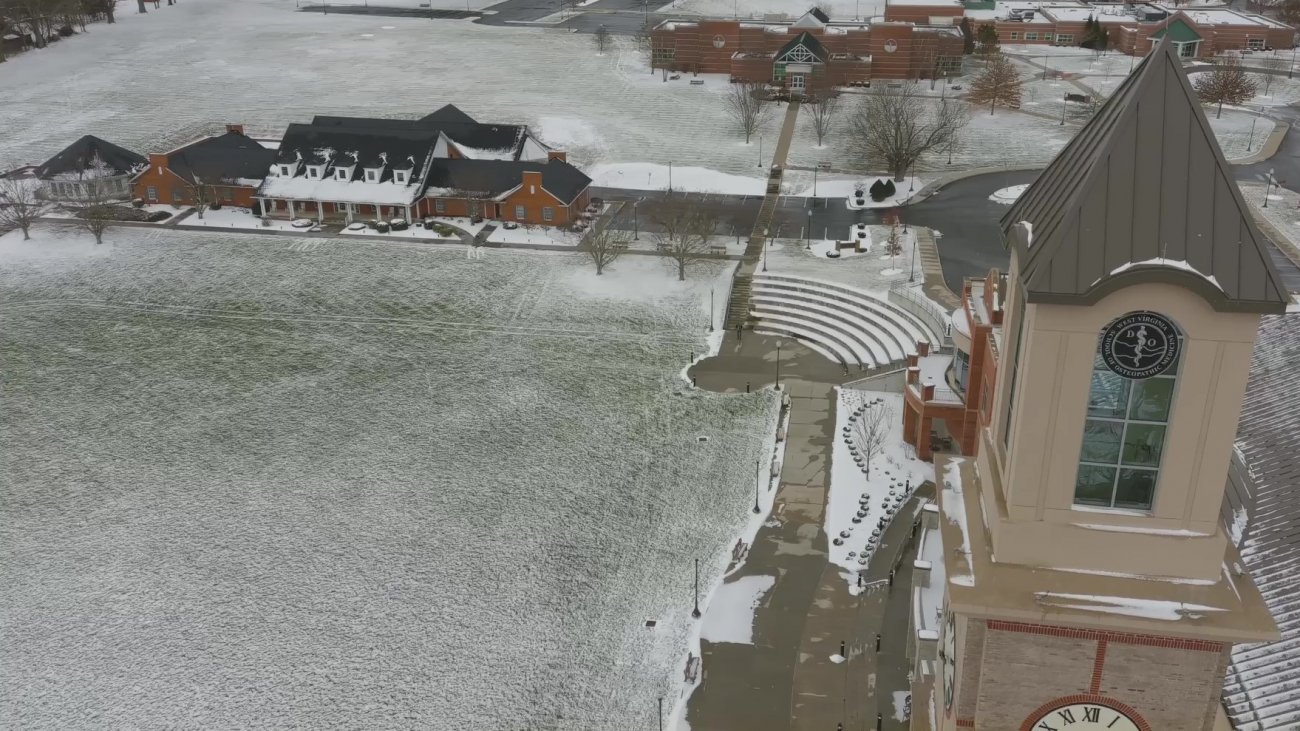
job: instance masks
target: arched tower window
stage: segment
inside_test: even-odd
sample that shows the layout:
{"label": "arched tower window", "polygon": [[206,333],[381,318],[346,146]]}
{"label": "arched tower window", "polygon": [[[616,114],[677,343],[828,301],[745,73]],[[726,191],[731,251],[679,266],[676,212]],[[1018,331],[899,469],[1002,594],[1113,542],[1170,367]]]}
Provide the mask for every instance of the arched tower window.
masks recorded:
{"label": "arched tower window", "polygon": [[[1112,323],[1099,338],[1093,366],[1085,427],[1074,496],[1075,505],[1148,511],[1152,509],[1180,363],[1183,335],[1170,320],[1151,313],[1134,313]],[[1139,355],[1147,358],[1130,369],[1124,362],[1116,363],[1116,353],[1123,362],[1133,357],[1134,342]],[[1160,321],[1144,323],[1141,317],[1155,317]],[[1154,371],[1149,377],[1134,377]]]}

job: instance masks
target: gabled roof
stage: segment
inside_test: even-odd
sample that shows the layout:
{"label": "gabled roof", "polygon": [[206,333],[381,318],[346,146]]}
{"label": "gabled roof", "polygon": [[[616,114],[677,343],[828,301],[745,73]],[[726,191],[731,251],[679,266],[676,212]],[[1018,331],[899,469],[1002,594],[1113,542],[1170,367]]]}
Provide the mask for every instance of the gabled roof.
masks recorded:
{"label": "gabled roof", "polygon": [[789,54],[799,48],[805,49],[817,60],[824,63],[829,56],[827,49],[816,37],[805,31],[801,33],[778,50],[775,55],[775,59],[779,62]]}
{"label": "gabled roof", "polygon": [[1235,526],[1245,529],[1240,555],[1274,617],[1282,637],[1277,643],[1234,646],[1224,691],[1224,704],[1237,729],[1276,729],[1300,727],[1300,704],[1295,703],[1300,682],[1300,608],[1294,587],[1300,574],[1300,443],[1300,368],[1295,367],[1300,354],[1300,334],[1293,315],[1264,316],[1258,331],[1236,439],[1237,452],[1247,468],[1253,505],[1249,509],[1249,524]]}
{"label": "gabled roof", "polygon": [[1203,40],[1197,31],[1182,18],[1175,16],[1167,25],[1149,36],[1152,40],[1161,39],[1167,36],[1174,42],[1189,42]]}
{"label": "gabled roof", "polygon": [[133,172],[138,166],[147,164],[147,160],[144,156],[91,135],[85,135],[34,169],[37,178],[50,178],[60,175],[79,175],[91,167],[93,161],[97,158],[119,175]]}
{"label": "gabled roof", "polygon": [[818,8],[813,7],[790,26],[798,29],[809,28],[819,29],[824,28],[830,19],[825,13]]}
{"label": "gabled roof", "polygon": [[206,183],[241,180],[260,180],[264,178],[277,153],[240,133],[228,132],[222,135],[207,138],[178,149],[168,154],[168,168],[187,181],[196,179]]}
{"label": "gabled roof", "polygon": [[422,123],[447,124],[476,124],[476,121],[471,117],[452,104],[448,104],[418,120]]}
{"label": "gabled roof", "polygon": [[437,130],[403,128],[387,125],[372,128],[353,126],[320,125],[315,122],[311,124],[292,124],[287,128],[279,146],[275,163],[291,163],[300,159],[306,165],[329,165],[331,175],[334,166],[353,167],[353,179],[360,179],[364,168],[383,168],[381,182],[390,178],[393,169],[414,168],[414,178],[424,174],[424,165],[438,139]]}
{"label": "gabled roof", "polygon": [[[570,203],[591,184],[591,179],[575,167],[564,161],[552,160],[545,163],[489,160],[455,159],[438,159],[433,165],[427,184],[432,188],[483,193],[498,196],[519,186],[522,181],[522,171],[541,171],[543,188],[564,203]],[[427,194],[436,197],[438,193],[432,190]]]}
{"label": "gabled roof", "polygon": [[1144,60],[1030,186],[1002,219],[1003,232],[1017,253],[1020,278],[1031,302],[1087,305],[1122,287],[1146,281],[1172,282],[1194,290],[1220,311],[1282,312],[1289,298],[1206,118],[1169,39],[1164,41]]}

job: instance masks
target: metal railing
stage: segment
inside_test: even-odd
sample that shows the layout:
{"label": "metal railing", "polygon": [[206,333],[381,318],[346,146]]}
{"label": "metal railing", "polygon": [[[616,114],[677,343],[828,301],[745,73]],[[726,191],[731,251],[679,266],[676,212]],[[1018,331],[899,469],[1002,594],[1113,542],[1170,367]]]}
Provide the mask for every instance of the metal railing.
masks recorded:
{"label": "metal railing", "polygon": [[900,281],[891,285],[888,291],[888,299],[892,303],[921,320],[930,330],[940,338],[939,351],[946,352],[952,348],[951,325],[950,314],[919,290],[922,284]]}

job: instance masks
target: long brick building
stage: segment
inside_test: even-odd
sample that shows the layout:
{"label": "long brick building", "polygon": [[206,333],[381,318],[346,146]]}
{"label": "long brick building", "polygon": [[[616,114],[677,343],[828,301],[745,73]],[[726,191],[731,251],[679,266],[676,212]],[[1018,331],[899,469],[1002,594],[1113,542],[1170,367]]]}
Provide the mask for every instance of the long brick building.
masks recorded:
{"label": "long brick building", "polygon": [[921,25],[907,21],[848,22],[834,21],[816,8],[789,24],[728,20],[664,21],[652,31],[652,66],[680,72],[728,74],[735,81],[769,82],[797,94],[823,86],[865,85],[876,79],[932,78],[959,67],[964,44],[959,29],[950,23],[957,17],[946,17],[949,25]]}

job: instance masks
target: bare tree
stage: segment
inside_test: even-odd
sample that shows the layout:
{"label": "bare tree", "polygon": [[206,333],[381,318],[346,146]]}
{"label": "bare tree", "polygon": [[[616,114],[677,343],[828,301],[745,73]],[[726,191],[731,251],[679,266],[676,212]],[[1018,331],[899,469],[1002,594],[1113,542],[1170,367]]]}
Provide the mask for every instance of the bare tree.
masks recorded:
{"label": "bare tree", "polygon": [[604,226],[593,229],[586,239],[584,246],[587,253],[595,264],[597,276],[603,274],[603,270],[626,252],[629,244],[629,238],[625,232],[612,229],[608,226]]}
{"label": "bare tree", "polygon": [[104,234],[115,219],[116,207],[111,201],[108,195],[102,186],[88,186],[83,206],[76,212],[74,218],[70,219],[71,225],[94,236],[96,244],[102,244]]}
{"label": "bare tree", "polygon": [[771,109],[766,92],[766,84],[760,82],[744,81],[732,84],[726,98],[727,111],[732,120],[742,129],[746,137],[746,145],[750,142],[751,137],[759,128],[766,119]]}
{"label": "bare tree", "polygon": [[973,82],[967,98],[973,104],[988,104],[991,116],[999,104],[1006,107],[1019,108],[1021,101],[1022,82],[1019,72],[1012,62],[1000,54],[988,58],[985,68]]}
{"label": "bare tree", "polygon": [[851,143],[857,154],[869,164],[883,165],[900,182],[920,158],[931,151],[946,149],[969,121],[968,107],[961,101],[943,98],[936,100],[919,95],[916,82],[908,82],[899,87],[882,89],[876,93],[865,96],[850,120]]}
{"label": "bare tree", "polygon": [[819,89],[815,97],[806,101],[802,108],[810,114],[817,138],[817,146],[822,146],[825,137],[832,127],[835,115],[839,107],[840,98],[832,88]]}
{"label": "bare tree", "polygon": [[1275,80],[1282,72],[1287,70],[1291,59],[1274,55],[1267,55],[1251,59],[1251,64],[1263,70],[1254,76],[1259,95],[1270,96],[1271,87]]}
{"label": "bare tree", "polygon": [[597,28],[592,37],[598,52],[602,54],[607,50],[611,41],[610,34],[604,23]]}
{"label": "bare tree", "polygon": [[1224,103],[1235,105],[1247,101],[1256,94],[1256,83],[1243,70],[1238,59],[1233,56],[1222,56],[1217,58],[1211,71],[1197,75],[1193,85],[1201,101],[1206,104],[1217,104],[1218,108],[1216,118],[1221,116]]}
{"label": "bare tree", "polygon": [[0,178],[0,228],[14,228],[21,229],[25,240],[30,240],[29,230],[31,226],[39,217],[43,206],[36,194],[36,181],[32,179],[27,180],[6,178]]}
{"label": "bare tree", "polygon": [[205,212],[211,205],[215,198],[213,187],[204,183],[202,179],[196,174],[191,176],[191,181],[187,184],[192,202],[192,206],[195,210],[199,219],[202,220]]}
{"label": "bare tree", "polygon": [[718,224],[718,213],[703,205],[697,196],[692,195],[670,196],[650,201],[641,206],[643,213],[656,229],[653,234],[657,249],[666,259],[676,272],[680,281],[684,281],[688,269],[707,257],[709,240]]}
{"label": "bare tree", "polygon": [[863,471],[868,477],[872,459],[881,453],[888,439],[892,422],[892,410],[887,403],[881,401],[868,404],[865,410],[852,421],[852,443],[859,451],[863,459]]}

